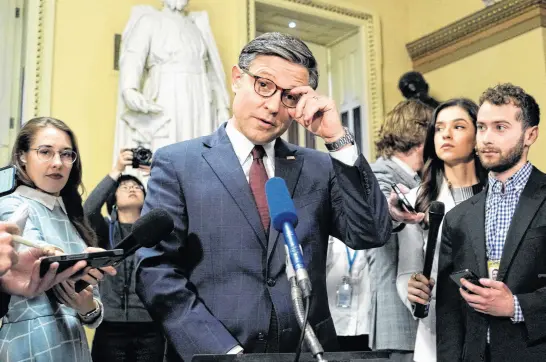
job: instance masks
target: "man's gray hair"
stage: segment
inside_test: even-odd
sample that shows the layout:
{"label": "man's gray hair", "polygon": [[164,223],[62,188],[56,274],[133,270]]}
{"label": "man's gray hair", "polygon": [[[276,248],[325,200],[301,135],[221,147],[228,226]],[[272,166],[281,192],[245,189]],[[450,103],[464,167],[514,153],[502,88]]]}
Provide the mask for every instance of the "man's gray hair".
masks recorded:
{"label": "man's gray hair", "polygon": [[269,56],[277,56],[296,64],[304,66],[309,71],[309,84],[313,89],[317,89],[319,76],[317,67],[317,63],[312,53],[305,43],[299,39],[290,35],[276,32],[270,32],[261,35],[249,42],[242,50],[239,56],[239,60],[238,65],[241,69],[248,70],[252,61],[258,56],[262,55]]}

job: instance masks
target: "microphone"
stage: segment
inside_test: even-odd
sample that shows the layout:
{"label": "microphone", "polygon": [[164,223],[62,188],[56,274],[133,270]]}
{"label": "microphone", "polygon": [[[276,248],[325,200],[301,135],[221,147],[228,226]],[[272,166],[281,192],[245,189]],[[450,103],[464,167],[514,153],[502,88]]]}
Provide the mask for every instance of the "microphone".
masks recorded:
{"label": "microphone", "polygon": [[132,227],[130,234],[126,236],[123,240],[116,245],[113,249],[124,249],[124,257],[121,261],[135,252],[141,247],[152,247],[159,243],[163,239],[167,238],[174,228],[174,223],[170,215],[165,210],[158,208],[149,211],[148,213],[136,220]]}
{"label": "microphone", "polygon": [[266,183],[265,188],[272,226],[278,231],[283,233],[287,251],[296,274],[296,279],[301,290],[304,298],[310,297],[312,293],[311,283],[307,272],[305,266],[299,243],[294,229],[297,225],[298,219],[295,207],[287,188],[285,181],[281,178],[277,177],[272,177]]}
{"label": "microphone", "polygon": [[[425,255],[425,260],[423,272],[422,274],[429,280],[437,244],[437,240],[439,229],[445,213],[445,207],[444,203],[437,201],[433,201],[430,206],[429,211],[429,227],[427,243]],[[413,314],[416,318],[424,318],[428,316],[430,302],[425,305],[416,302]]]}
{"label": "microphone", "polygon": [[[152,247],[159,243],[163,239],[167,238],[174,228],[174,223],[170,215],[164,209],[156,208],[141,217],[133,224],[131,232],[112,249],[121,249],[125,252],[122,257],[114,262],[112,266],[116,267],[124,260],[136,252],[140,247]],[[82,280],[78,280],[75,284],[75,289],[78,293],[90,284]]]}

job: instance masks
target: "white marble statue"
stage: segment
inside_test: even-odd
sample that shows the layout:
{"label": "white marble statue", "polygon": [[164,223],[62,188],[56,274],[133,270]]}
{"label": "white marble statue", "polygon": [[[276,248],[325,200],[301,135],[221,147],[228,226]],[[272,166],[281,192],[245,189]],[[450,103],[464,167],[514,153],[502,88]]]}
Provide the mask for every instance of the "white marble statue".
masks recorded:
{"label": "white marble statue", "polygon": [[120,54],[120,72],[118,110],[114,153],[114,163],[122,147],[135,147],[139,144],[154,151],[163,146],[177,142],[209,134],[221,123],[229,118],[229,97],[226,89],[225,76],[221,61],[210,27],[207,12],[183,12],[188,0],[163,0],[163,9],[159,10],[145,5],[133,7],[130,18],[123,33]]}

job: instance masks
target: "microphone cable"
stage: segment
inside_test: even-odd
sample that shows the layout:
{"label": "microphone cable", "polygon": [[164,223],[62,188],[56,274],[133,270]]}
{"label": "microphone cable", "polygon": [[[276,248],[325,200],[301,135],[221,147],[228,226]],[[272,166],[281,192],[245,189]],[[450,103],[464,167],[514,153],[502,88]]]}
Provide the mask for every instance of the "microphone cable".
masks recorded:
{"label": "microphone cable", "polygon": [[294,362],[299,362],[301,351],[303,341],[305,334],[305,329],[307,325],[310,308],[311,301],[311,297],[309,296],[304,299],[305,303],[305,311],[303,324],[301,328],[300,338],[298,344],[295,355]]}

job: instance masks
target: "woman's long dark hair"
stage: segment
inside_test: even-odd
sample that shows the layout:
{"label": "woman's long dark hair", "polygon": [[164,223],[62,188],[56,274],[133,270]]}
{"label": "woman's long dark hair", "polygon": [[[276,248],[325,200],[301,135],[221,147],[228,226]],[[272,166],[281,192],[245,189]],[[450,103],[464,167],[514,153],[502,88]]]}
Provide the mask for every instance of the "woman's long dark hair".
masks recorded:
{"label": "woman's long dark hair", "polygon": [[66,133],[69,137],[71,141],[73,150],[78,155],[72,167],[67,183],[61,191],[60,195],[66,208],[67,214],[69,219],[85,242],[89,246],[97,246],[97,239],[96,235],[88,223],[84,215],[80,190],[84,193],[84,187],[82,183],[82,165],[76,138],[72,130],[63,121],[49,117],[39,117],[30,120],[22,127],[17,136],[12,152],[11,161],[17,170],[17,184],[37,188],[26,172],[25,165],[21,160],[21,155],[29,150],[33,139],[39,130],[48,127],[54,127]]}
{"label": "woman's long dark hair", "polygon": [[[417,194],[416,205],[416,210],[419,212],[427,213],[431,203],[437,199],[444,180],[444,163],[436,154],[434,141],[435,135],[437,117],[441,111],[447,108],[456,106],[464,110],[468,115],[476,129],[477,119],[477,115],[479,107],[471,100],[464,98],[456,98],[447,101],[439,105],[435,110],[433,114],[433,121],[429,124],[424,145],[424,152],[423,152],[425,164],[422,175],[422,181]],[[474,159],[476,176],[480,183],[483,185],[487,178],[487,172],[483,167],[477,155],[473,154]]]}

